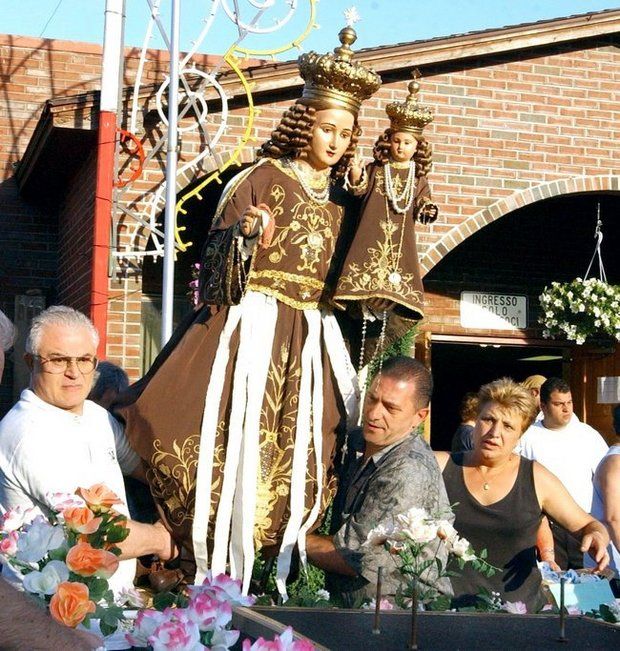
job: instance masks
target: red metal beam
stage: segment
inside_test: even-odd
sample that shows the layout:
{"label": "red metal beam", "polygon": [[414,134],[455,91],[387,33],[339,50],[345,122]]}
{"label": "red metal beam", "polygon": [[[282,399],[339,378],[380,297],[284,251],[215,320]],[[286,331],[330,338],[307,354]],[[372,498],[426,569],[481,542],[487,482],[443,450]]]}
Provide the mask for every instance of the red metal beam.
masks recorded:
{"label": "red metal beam", "polygon": [[99,115],[98,140],[95,205],[93,235],[93,260],[91,274],[90,316],[100,335],[100,341],[97,353],[102,358],[106,357],[108,300],[109,295],[108,286],[108,276],[113,193],[115,145],[116,139],[116,114],[109,111],[101,111]]}

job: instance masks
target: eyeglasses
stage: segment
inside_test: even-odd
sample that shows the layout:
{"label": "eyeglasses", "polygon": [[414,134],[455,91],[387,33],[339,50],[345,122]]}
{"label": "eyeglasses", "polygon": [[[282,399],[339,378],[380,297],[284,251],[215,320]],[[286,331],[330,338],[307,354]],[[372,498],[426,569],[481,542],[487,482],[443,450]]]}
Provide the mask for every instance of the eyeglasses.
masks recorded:
{"label": "eyeglasses", "polygon": [[85,375],[92,373],[96,369],[98,362],[97,357],[84,356],[76,357],[62,356],[47,358],[38,355],[34,355],[41,365],[43,370],[48,373],[57,374],[64,373],[74,362],[79,372]]}

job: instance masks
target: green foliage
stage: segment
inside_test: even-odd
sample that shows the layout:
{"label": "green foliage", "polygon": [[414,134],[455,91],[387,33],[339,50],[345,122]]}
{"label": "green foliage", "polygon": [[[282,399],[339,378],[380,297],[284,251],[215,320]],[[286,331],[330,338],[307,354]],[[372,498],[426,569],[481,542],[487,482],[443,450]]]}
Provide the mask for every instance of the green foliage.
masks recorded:
{"label": "green foliage", "polygon": [[379,370],[380,367],[385,360],[398,355],[411,356],[411,351],[413,347],[419,331],[417,322],[412,328],[399,338],[397,339],[380,354],[373,358],[369,365],[368,371],[367,386],[372,382],[372,380]]}

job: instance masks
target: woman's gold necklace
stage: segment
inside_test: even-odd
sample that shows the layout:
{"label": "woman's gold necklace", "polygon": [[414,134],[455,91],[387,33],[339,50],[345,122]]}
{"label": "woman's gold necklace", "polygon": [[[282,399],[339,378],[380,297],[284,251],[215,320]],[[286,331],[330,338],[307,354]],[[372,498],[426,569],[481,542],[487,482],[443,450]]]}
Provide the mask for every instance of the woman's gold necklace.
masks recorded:
{"label": "woman's gold necklace", "polygon": [[[481,477],[483,482],[482,485],[483,490],[486,491],[490,490],[491,487],[489,482],[485,477],[480,468],[480,466],[476,465],[473,467],[477,470]],[[506,463],[502,467],[502,469],[511,461],[512,457],[512,455],[511,455]],[[495,475],[496,477],[501,473],[501,469],[500,472],[496,473]]]}

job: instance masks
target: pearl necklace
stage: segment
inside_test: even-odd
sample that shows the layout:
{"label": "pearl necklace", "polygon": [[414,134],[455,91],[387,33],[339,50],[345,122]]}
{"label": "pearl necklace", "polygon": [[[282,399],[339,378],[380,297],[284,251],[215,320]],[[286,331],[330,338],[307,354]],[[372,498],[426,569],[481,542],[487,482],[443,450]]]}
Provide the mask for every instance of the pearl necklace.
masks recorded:
{"label": "pearl necklace", "polygon": [[[402,192],[398,195],[395,191],[391,170],[391,165],[389,162],[385,164],[384,169],[385,191],[394,211],[398,214],[405,214],[410,210],[415,196],[415,162],[410,161],[408,167],[408,175]],[[403,200],[406,202],[402,205]]]}
{"label": "pearl necklace", "polygon": [[307,196],[315,203],[319,205],[324,205],[329,201],[330,187],[330,181],[329,177],[326,178],[327,182],[323,190],[318,192],[311,187],[306,177],[307,173],[302,170],[291,158],[284,158],[283,162],[286,167],[292,171]]}

